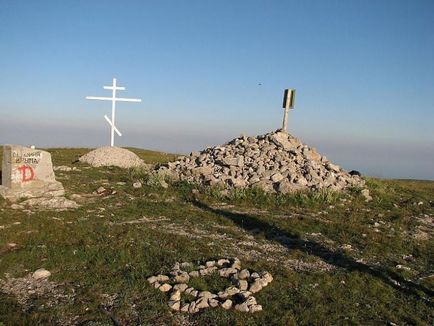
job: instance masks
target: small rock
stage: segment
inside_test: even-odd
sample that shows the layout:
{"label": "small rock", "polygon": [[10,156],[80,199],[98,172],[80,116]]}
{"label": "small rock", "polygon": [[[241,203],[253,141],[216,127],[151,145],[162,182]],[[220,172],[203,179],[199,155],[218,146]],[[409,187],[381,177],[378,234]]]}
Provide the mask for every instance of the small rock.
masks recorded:
{"label": "small rock", "polygon": [[249,290],[250,292],[255,293],[259,292],[262,288],[263,287],[261,281],[259,280],[255,280],[254,283],[251,284]]}
{"label": "small rock", "polygon": [[241,268],[241,261],[237,258],[235,258],[233,264],[232,262],[232,266],[231,267],[235,269],[240,270]]}
{"label": "small rock", "polygon": [[196,313],[200,310],[196,307],[196,303],[194,300],[192,303],[191,301],[188,312],[192,314]]}
{"label": "small rock", "polygon": [[142,183],[138,181],[133,183],[133,188],[138,189],[142,187]]}
{"label": "small rock", "polygon": [[207,298],[203,297],[201,298],[199,298],[196,302],[196,306],[198,309],[202,309],[207,308],[209,307],[208,300]]}
{"label": "small rock", "polygon": [[251,296],[247,298],[245,302],[248,306],[254,305],[257,304],[256,298],[252,296]]}
{"label": "small rock", "polygon": [[217,265],[219,266],[223,266],[230,263],[231,262],[227,259],[220,259],[217,261]]}
{"label": "small rock", "polygon": [[97,194],[103,194],[106,190],[104,187],[100,186],[96,191]]}
{"label": "small rock", "polygon": [[203,297],[204,298],[208,299],[213,297],[214,296],[211,292],[207,291],[201,291],[200,293],[199,291],[198,297],[201,298]]}
{"label": "small rock", "polygon": [[257,312],[262,311],[262,306],[257,304],[253,305],[252,304],[249,308],[249,310],[252,314],[253,313]]}
{"label": "small rock", "polygon": [[181,291],[177,290],[176,290],[172,292],[170,298],[171,301],[180,301],[181,297]]}
{"label": "small rock", "polygon": [[249,308],[247,304],[246,303],[243,303],[235,305],[235,310],[242,312],[249,312]]}
{"label": "small rock", "polygon": [[242,291],[244,291],[248,289],[248,282],[245,280],[238,280],[237,285],[238,288]]}
{"label": "small rock", "polygon": [[250,276],[250,272],[246,269],[244,269],[239,272],[238,277],[240,280],[244,280],[249,278]]}
{"label": "small rock", "polygon": [[238,272],[237,269],[233,268],[223,268],[219,270],[219,275],[222,277],[230,277],[231,274],[236,274]]}
{"label": "small rock", "polygon": [[147,277],[147,281],[151,284],[153,284],[158,281],[157,277],[153,276],[152,276],[148,278]]}
{"label": "small rock", "polygon": [[158,289],[163,292],[167,292],[171,290],[172,286],[170,284],[164,283],[166,284],[161,285]]}
{"label": "small rock", "polygon": [[371,195],[370,197],[370,193],[368,189],[363,189],[361,192],[361,194],[365,199],[366,202],[372,201],[373,199]]}
{"label": "small rock", "polygon": [[32,277],[37,280],[42,279],[43,279],[47,278],[51,276],[51,272],[50,272],[47,270],[42,268],[37,270],[32,274]]}
{"label": "small rock", "polygon": [[160,275],[162,274],[156,276],[157,280],[157,281],[162,282],[170,281],[169,280],[170,278],[166,275]]}
{"label": "small rock", "polygon": [[182,312],[187,312],[189,311],[189,307],[190,305],[191,304],[187,303],[183,305],[180,310]]}
{"label": "small rock", "polygon": [[231,308],[233,303],[232,300],[228,299],[224,301],[221,305],[221,307],[227,310]]}
{"label": "small rock", "polygon": [[219,293],[217,294],[220,299],[225,299],[229,296],[227,292],[223,291],[219,291],[221,292],[217,292]]}
{"label": "small rock", "polygon": [[190,277],[199,277],[200,275],[198,271],[191,271],[189,274]]}
{"label": "small rock", "polygon": [[252,292],[248,291],[241,291],[241,292],[237,294],[240,298],[244,301],[249,297],[251,296]]}
{"label": "small rock", "polygon": [[260,274],[261,279],[265,281],[267,282],[265,283],[270,283],[274,280],[273,279],[272,275],[268,272],[264,272]]}
{"label": "small rock", "polygon": [[214,267],[216,262],[214,261],[208,261],[205,263],[206,267]]}
{"label": "small rock", "polygon": [[178,275],[176,276],[175,277],[174,279],[176,283],[188,283],[190,278],[189,274],[187,272],[183,272]]}
{"label": "small rock", "polygon": [[180,301],[174,301],[170,300],[168,304],[171,309],[177,311],[181,310],[180,309],[180,303],[181,305]]}
{"label": "small rock", "polygon": [[180,292],[184,292],[188,287],[188,285],[186,284],[177,284],[173,286],[174,290],[179,290]]}
{"label": "small rock", "polygon": [[228,288],[224,291],[230,296],[232,296],[240,292],[240,289],[236,287],[232,286]]}
{"label": "small rock", "polygon": [[210,299],[208,300],[209,306],[214,308],[218,306],[219,305],[219,301],[215,299]]}

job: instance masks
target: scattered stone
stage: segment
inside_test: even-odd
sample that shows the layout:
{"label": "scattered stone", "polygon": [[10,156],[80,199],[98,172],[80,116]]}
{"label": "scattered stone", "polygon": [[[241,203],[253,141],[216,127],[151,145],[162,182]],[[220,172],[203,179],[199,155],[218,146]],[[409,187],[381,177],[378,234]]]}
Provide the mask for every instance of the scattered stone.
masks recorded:
{"label": "scattered stone", "polygon": [[366,202],[372,201],[373,199],[371,195],[370,197],[370,193],[368,189],[363,189],[361,192],[361,194],[365,199]]}
{"label": "scattered stone", "polygon": [[244,280],[249,278],[250,276],[250,272],[246,269],[244,269],[239,272],[238,277],[240,280]]}
{"label": "scattered stone", "polygon": [[240,289],[236,287],[232,286],[228,288],[224,291],[230,296],[232,296],[240,292]]}
{"label": "scattered stone", "polygon": [[212,298],[213,298],[214,295],[211,292],[207,291],[202,291],[197,295],[201,298],[202,297],[207,299]]}
{"label": "scattered stone", "polygon": [[189,274],[187,272],[184,272],[180,273],[181,274],[175,276],[174,281],[177,283],[188,283],[190,278]]}
{"label": "scattered stone", "polygon": [[263,286],[260,280],[255,280],[250,286],[249,291],[253,293],[259,292],[262,288]]}
{"label": "scattered stone", "polygon": [[219,270],[219,275],[223,277],[229,277],[233,274],[236,274],[238,272],[237,269],[233,268],[223,268]]}
{"label": "scattered stone", "polygon": [[228,264],[231,262],[227,259],[220,259],[217,261],[217,265],[220,266],[220,267],[226,265],[224,264]]}
{"label": "scattered stone", "polygon": [[224,301],[221,305],[221,307],[227,310],[231,308],[233,303],[232,300],[228,299]]}
{"label": "scattered stone", "polygon": [[186,284],[177,284],[173,286],[174,290],[179,290],[180,292],[184,292],[188,287],[188,285]]}
{"label": "scattered stone", "polygon": [[161,274],[156,276],[157,280],[157,281],[162,282],[166,282],[170,280],[170,279],[167,275],[163,275]]}
{"label": "scattered stone", "polygon": [[104,187],[100,186],[96,191],[97,194],[103,194],[107,191]]}
{"label": "scattered stone", "polygon": [[61,166],[54,166],[53,169],[55,171],[67,172],[74,171],[80,171],[77,167]]}
{"label": "scattered stone", "polygon": [[133,183],[133,187],[134,189],[138,189],[142,187],[142,183],[138,181]]}
{"label": "scattered stone", "polygon": [[273,279],[272,275],[268,272],[264,272],[260,274],[261,279],[265,280],[267,284],[272,282],[273,280]]}
{"label": "scattered stone", "polygon": [[252,314],[253,313],[257,312],[262,311],[262,306],[257,304],[255,304],[250,306],[249,305],[249,310]]}
{"label": "scattered stone", "polygon": [[174,301],[170,300],[168,304],[171,309],[177,311],[181,310],[180,309],[180,301]]}
{"label": "scattered stone", "polygon": [[196,313],[200,310],[196,307],[196,302],[194,301],[195,302],[191,302],[189,307],[189,311],[188,312],[192,314]]}
{"label": "scattered stone", "polygon": [[158,289],[163,292],[167,292],[171,290],[172,286],[170,284],[164,283],[166,284],[161,285]]}
{"label": "scattered stone", "polygon": [[189,307],[190,305],[191,304],[187,303],[183,305],[180,310],[182,312],[187,312],[189,311]]}
{"label": "scattered stone", "polygon": [[249,312],[249,308],[246,302],[243,303],[235,305],[235,310],[242,312]]}
{"label": "scattered stone", "polygon": [[238,288],[242,291],[244,291],[248,289],[248,282],[245,280],[238,280],[237,285]]}
{"label": "scattered stone", "polygon": [[199,277],[200,276],[199,271],[191,271],[189,274],[190,277]]}
{"label": "scattered stone", "polygon": [[207,261],[205,264],[206,267],[214,267],[216,262],[214,261]]}
{"label": "scattered stone", "polygon": [[51,276],[51,272],[50,272],[47,270],[42,268],[37,270],[32,274],[32,277],[36,280],[43,279],[47,278]]}
{"label": "scattered stone", "polygon": [[157,277],[156,276],[152,276],[148,278],[147,277],[147,281],[151,284],[153,284],[158,281]]}
{"label": "scattered stone", "polygon": [[170,296],[170,300],[175,301],[179,301],[181,298],[181,291],[177,290],[173,291],[172,291]]}
{"label": "scattered stone", "polygon": [[208,300],[207,298],[203,297],[201,298],[199,298],[196,302],[196,308],[201,309],[209,307]]}

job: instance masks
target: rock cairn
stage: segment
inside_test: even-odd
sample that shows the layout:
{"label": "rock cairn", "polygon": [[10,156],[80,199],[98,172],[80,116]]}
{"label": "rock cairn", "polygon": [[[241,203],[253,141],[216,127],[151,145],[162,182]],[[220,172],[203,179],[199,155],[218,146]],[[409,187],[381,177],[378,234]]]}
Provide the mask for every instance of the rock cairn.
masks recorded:
{"label": "rock cairn", "polygon": [[[258,304],[253,294],[258,292],[272,282],[273,278],[271,274],[265,271],[260,273],[250,271],[247,269],[242,269],[240,260],[236,258],[232,259],[223,258],[218,260],[208,261],[203,265],[199,265],[195,270],[193,264],[188,262],[181,263],[176,262],[169,275],[158,275],[149,277],[148,281],[153,287],[169,294],[169,300],[168,304],[171,310],[194,314],[198,312],[202,309],[220,307],[226,310],[233,308],[238,311],[254,313],[262,310],[262,306]],[[210,275],[217,272],[221,277],[230,279],[233,285],[215,294],[208,291],[199,291],[187,285],[191,278]],[[194,299],[190,302],[182,302],[182,296],[187,296]]]}
{"label": "rock cairn", "polygon": [[177,161],[168,163],[159,167],[158,173],[167,173],[182,180],[208,185],[221,185],[227,187],[242,188],[257,187],[267,192],[287,193],[305,189],[318,189],[327,188],[338,191],[350,187],[363,187],[365,183],[359,176],[350,174],[331,162],[324,156],[320,155],[316,150],[302,143],[296,138],[287,133],[278,131],[255,137],[244,136],[237,138],[222,146],[211,147],[199,152],[193,152],[188,156],[179,157]]}
{"label": "rock cairn", "polygon": [[116,166],[122,168],[129,168],[143,166],[144,162],[134,153],[129,150],[123,148],[106,146],[104,147],[98,148],[80,157],[79,160],[80,162],[88,164],[95,167],[108,166]]}

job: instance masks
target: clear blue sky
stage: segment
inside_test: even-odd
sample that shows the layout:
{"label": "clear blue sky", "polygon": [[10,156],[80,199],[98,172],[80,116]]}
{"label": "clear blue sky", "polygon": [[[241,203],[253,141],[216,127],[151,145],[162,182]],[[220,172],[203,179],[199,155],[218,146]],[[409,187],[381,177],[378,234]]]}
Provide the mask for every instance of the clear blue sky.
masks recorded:
{"label": "clear blue sky", "polygon": [[289,127],[292,133],[347,169],[357,169],[369,175],[389,177],[434,179],[434,0],[313,1],[163,1],[76,1],[32,1],[0,0],[0,143],[16,143],[40,146],[100,146],[109,143],[109,129],[102,115],[110,113],[110,103],[84,100],[85,95],[109,95],[101,88],[115,78],[128,89],[121,95],[142,98],[142,104],[119,104],[117,123],[124,136],[116,139],[118,145],[184,152],[222,143],[243,133],[253,135],[277,129],[282,120],[281,97],[284,88],[297,88],[296,109],[290,112]]}

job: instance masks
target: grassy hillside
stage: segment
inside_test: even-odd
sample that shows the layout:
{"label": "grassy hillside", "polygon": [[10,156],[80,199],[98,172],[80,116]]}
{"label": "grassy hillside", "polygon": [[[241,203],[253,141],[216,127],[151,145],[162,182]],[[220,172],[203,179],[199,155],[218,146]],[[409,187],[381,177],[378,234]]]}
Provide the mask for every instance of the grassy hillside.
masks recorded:
{"label": "grassy hillside", "polygon": [[[366,203],[356,190],[344,195],[327,192],[279,196],[266,194],[256,191],[208,189],[182,183],[171,184],[167,189],[162,188],[142,171],[113,168],[93,168],[73,162],[88,149],[51,149],[54,165],[76,166],[79,170],[68,172],[56,172],[57,179],[63,183],[70,198],[79,193],[81,207],[77,210],[58,212],[14,210],[0,198],[0,325],[58,324],[105,325],[116,323],[123,325],[237,325],[398,324],[433,325],[434,257],[433,225],[434,213],[434,181],[393,181],[367,179],[374,201]],[[145,278],[158,273],[168,272],[176,261],[203,261],[221,257],[239,257],[245,268],[270,271],[275,280],[255,297],[264,310],[255,314],[242,313],[219,308],[206,310],[196,315],[172,313],[167,305],[167,296],[149,286]],[[174,159],[174,155],[131,149],[147,162],[156,163]],[[53,273],[46,283],[33,284],[28,275],[39,268],[45,268]],[[203,290],[215,288],[215,280],[204,278],[195,285]],[[142,188],[134,189],[131,184],[139,179],[145,184]],[[107,190],[100,195],[92,194],[101,186]]]}

